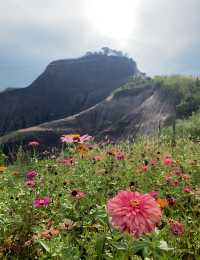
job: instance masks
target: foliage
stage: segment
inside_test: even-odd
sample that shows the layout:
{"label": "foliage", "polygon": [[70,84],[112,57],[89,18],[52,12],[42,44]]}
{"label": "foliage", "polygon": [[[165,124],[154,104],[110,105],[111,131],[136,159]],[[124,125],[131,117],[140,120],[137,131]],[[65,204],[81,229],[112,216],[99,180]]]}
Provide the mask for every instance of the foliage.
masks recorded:
{"label": "foliage", "polygon": [[182,118],[190,116],[192,112],[197,111],[200,107],[200,82],[199,78],[182,76],[178,75],[173,75],[175,76],[157,76],[153,79],[160,84],[158,85],[173,99],[176,107],[177,112],[177,116]]}
{"label": "foliage", "polygon": [[[186,138],[178,138],[176,147],[171,147],[169,138],[163,135],[159,140],[144,138],[139,139],[133,144],[129,142],[114,145],[98,144],[92,143],[84,153],[80,154],[75,144],[68,144],[58,157],[53,154],[45,153],[46,158],[39,159],[39,154],[35,153],[31,156],[26,157],[3,169],[0,176],[0,199],[1,203],[0,212],[0,254],[2,259],[120,259],[126,260],[133,259],[197,259],[200,254],[200,233],[199,220],[200,180],[199,176],[200,166],[199,156],[200,152],[200,145]],[[145,193],[156,191],[160,199],[167,199],[170,203],[162,209],[163,213],[162,221],[155,232],[143,236],[137,240],[125,232],[121,233],[111,225],[105,206],[109,198],[115,196],[119,190],[139,191]],[[181,222],[184,226],[185,232],[181,235],[172,234],[169,224],[171,219]],[[32,202],[38,197],[42,198],[48,196],[51,200],[48,206],[35,207]],[[28,173],[29,178],[35,178],[33,187],[27,185],[27,172],[36,171],[37,175]],[[183,191],[189,185],[191,189]]]}
{"label": "foliage", "polygon": [[[196,141],[198,141],[200,137],[200,111],[196,111],[198,112],[192,114],[189,118],[180,120],[177,120],[176,125],[176,136],[181,138],[186,137]],[[164,128],[163,133],[168,135],[172,135],[172,129],[173,128],[169,127],[165,129]]]}
{"label": "foliage", "polygon": [[124,96],[128,96],[138,94],[136,93],[141,92],[141,90],[146,88],[155,86],[156,83],[155,83],[153,79],[141,76],[142,75],[137,75],[139,76],[135,76],[129,77],[129,79],[127,83],[113,91],[112,94],[112,95],[114,98],[118,98]]}

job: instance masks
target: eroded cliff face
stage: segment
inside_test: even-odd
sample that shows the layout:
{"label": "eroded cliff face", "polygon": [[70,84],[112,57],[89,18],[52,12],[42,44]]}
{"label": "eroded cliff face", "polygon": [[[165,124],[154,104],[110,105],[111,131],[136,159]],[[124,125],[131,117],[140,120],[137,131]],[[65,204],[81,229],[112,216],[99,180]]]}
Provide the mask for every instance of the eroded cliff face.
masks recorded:
{"label": "eroded cliff face", "polygon": [[59,144],[59,139],[62,134],[75,133],[83,134],[87,133],[99,139],[103,139],[106,135],[113,140],[121,140],[134,137],[141,134],[148,134],[158,129],[159,125],[161,126],[169,124],[174,115],[174,111],[173,106],[170,101],[162,92],[159,88],[151,84],[151,81],[149,84],[145,84],[145,86],[126,91],[122,91],[116,95],[110,95],[103,101],[94,106],[79,113],[65,118],[18,131],[9,135],[0,138],[0,143],[2,143],[10,145],[22,141],[26,143],[33,138],[39,140],[44,146],[53,146]]}
{"label": "eroded cliff face", "polygon": [[106,98],[112,91],[126,82],[129,76],[137,74],[138,70],[135,62],[131,59],[123,57],[100,55],[90,55],[92,56],[76,59],[55,61],[49,64],[45,71],[29,86],[26,88],[13,90],[0,93],[0,136],[11,131],[32,126],[64,117],[75,114],[92,106]]}

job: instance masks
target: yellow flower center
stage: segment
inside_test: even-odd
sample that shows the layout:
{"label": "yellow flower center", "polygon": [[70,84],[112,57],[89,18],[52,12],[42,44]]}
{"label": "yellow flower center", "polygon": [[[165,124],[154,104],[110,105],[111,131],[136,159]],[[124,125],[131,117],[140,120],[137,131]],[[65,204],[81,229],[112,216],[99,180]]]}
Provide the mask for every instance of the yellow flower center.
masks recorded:
{"label": "yellow flower center", "polygon": [[137,199],[132,199],[130,202],[130,204],[134,207],[138,207],[140,205],[140,201]]}

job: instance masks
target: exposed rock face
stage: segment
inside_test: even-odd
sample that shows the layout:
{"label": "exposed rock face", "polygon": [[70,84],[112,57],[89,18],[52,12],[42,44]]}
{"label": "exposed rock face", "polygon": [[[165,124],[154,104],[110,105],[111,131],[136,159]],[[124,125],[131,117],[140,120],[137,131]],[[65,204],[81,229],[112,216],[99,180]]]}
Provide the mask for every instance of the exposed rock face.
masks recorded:
{"label": "exposed rock face", "polygon": [[124,57],[100,55],[91,55],[77,59],[54,61],[46,69],[29,87],[21,89],[17,89],[0,93],[0,136],[10,131],[28,127],[68,116],[79,112],[92,106],[101,101],[111,93],[111,91],[117,88],[125,82],[126,82],[129,76],[138,73],[136,63],[131,59]]}
{"label": "exposed rock face", "polygon": [[0,138],[0,143],[12,144],[22,140],[26,143],[32,139],[32,138],[40,140],[43,145],[58,145],[60,136],[63,134],[72,133],[90,134],[100,139],[108,135],[112,139],[119,140],[135,136],[139,134],[147,134],[158,129],[159,125],[164,125],[169,123],[174,114],[173,107],[169,100],[157,86],[153,86],[151,80],[143,86],[139,86],[139,87],[122,91],[110,96],[98,104],[80,113],[62,119],[39,125],[35,127],[20,130],[4,137]]}

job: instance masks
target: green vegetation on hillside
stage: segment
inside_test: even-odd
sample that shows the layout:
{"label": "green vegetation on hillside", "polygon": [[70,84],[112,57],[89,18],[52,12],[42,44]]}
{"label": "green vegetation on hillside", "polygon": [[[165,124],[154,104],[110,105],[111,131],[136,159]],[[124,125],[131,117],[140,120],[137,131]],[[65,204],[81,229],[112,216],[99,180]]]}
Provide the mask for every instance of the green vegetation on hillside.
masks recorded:
{"label": "green vegetation on hillside", "polygon": [[188,117],[189,116],[200,108],[200,82],[199,78],[197,78],[190,76],[186,77],[186,76],[175,75],[173,76],[157,76],[153,79],[157,82],[158,82],[160,87],[167,92],[167,93],[174,101],[177,113],[177,117],[182,118]]}
{"label": "green vegetation on hillside", "polygon": [[[175,132],[176,130],[176,136],[179,137],[183,138],[186,137],[196,141],[199,140],[200,140],[200,111],[196,111],[198,112],[191,114],[193,115],[186,119],[178,119],[176,123],[176,127]],[[167,128],[162,131],[169,136],[172,136],[172,128],[170,127]]]}
{"label": "green vegetation on hillside", "polygon": [[156,86],[156,84],[158,85],[153,79],[145,77],[138,75],[140,76],[133,76],[128,79],[127,83],[113,91],[112,94],[114,98],[117,98],[125,96],[134,95],[141,91],[141,89],[144,89],[150,87]]}
{"label": "green vegetation on hillside", "polygon": [[168,98],[171,103],[175,106],[177,114],[177,118],[186,118],[192,115],[192,112],[196,112],[200,107],[200,82],[199,78],[197,78],[190,76],[182,76],[178,75],[170,76],[157,76],[153,78],[146,77],[143,75],[136,76],[130,77],[128,82],[121,87],[113,91],[113,97],[121,97],[127,95],[134,95],[143,88],[151,87],[155,87],[160,88],[163,92],[166,98]]}

